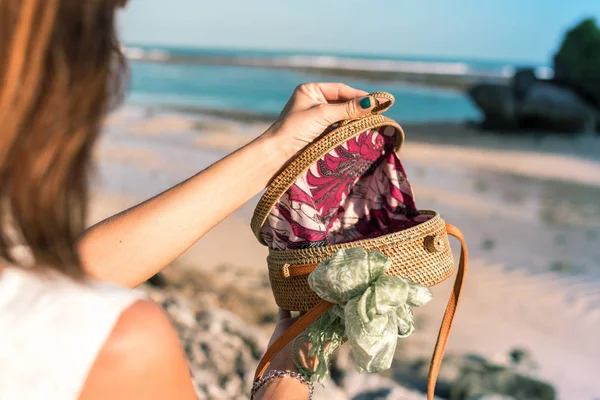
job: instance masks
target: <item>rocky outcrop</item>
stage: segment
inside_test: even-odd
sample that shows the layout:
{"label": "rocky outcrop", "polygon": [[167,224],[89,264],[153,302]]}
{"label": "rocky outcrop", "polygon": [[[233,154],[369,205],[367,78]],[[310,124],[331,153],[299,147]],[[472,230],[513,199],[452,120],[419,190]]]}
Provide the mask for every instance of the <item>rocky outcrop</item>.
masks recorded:
{"label": "rocky outcrop", "polygon": [[552,385],[529,376],[518,373],[514,368],[503,366],[494,365],[481,358],[463,358],[454,366],[458,369],[459,377],[452,385],[450,396],[450,400],[463,400],[483,398],[491,393],[510,399],[519,400],[528,400],[532,399],[543,400],[557,400],[556,391]]}
{"label": "rocky outcrop", "polygon": [[469,94],[474,103],[480,108],[484,116],[482,127],[492,129],[525,129],[571,133],[600,132],[600,29],[595,20],[590,18],[584,20],[572,29],[568,31],[553,60],[554,77],[543,82],[538,80],[533,69],[522,69],[516,72],[510,84],[503,85],[484,83],[477,85],[469,90]]}
{"label": "rocky outcrop", "polygon": [[[265,318],[265,307],[255,307],[266,296],[271,296],[269,288],[250,276],[245,279],[234,279],[231,287],[227,282],[228,271],[219,268],[219,274],[203,274],[195,271],[185,272],[178,267],[156,277],[139,289],[165,309],[177,331],[189,361],[195,387],[200,398],[210,400],[248,399],[255,368],[265,350],[274,322],[274,318]],[[517,369],[494,365],[481,358],[449,356],[444,362],[436,390],[437,395],[451,400],[500,399],[555,400],[555,394],[552,386],[521,374]],[[426,400],[424,392],[427,379],[429,360],[422,359],[396,364],[388,377],[376,374],[357,373],[348,346],[344,346],[335,353],[331,367],[331,379],[315,387],[315,399],[340,400]],[[521,351],[510,353],[514,364],[525,365],[526,354]],[[487,397],[490,393],[499,393],[505,397]],[[238,271],[231,276],[244,276],[245,272]]]}
{"label": "rocky outcrop", "polygon": [[[256,281],[252,279],[236,280],[236,292],[229,286],[216,283],[211,276],[194,273],[183,273],[173,270],[155,277],[140,289],[165,309],[177,331],[189,361],[194,382],[199,398],[210,400],[248,400],[255,368],[266,348],[269,333],[272,329],[274,319],[265,318],[258,306],[253,309],[259,316],[250,315],[251,308],[240,308],[240,304],[251,304],[264,295],[271,296],[269,287],[264,287],[264,293],[259,293],[255,288]],[[426,395],[405,388],[392,380],[375,375],[357,373],[349,358],[348,350],[345,346],[339,353],[343,357],[337,357],[332,368],[336,371],[336,378],[315,387],[315,399],[340,400],[393,400],[397,399],[416,400],[426,400]],[[253,291],[245,291],[244,282],[252,286]],[[253,322],[258,320],[265,322],[263,327]],[[220,281],[227,274],[221,270]]]}
{"label": "rocky outcrop", "polygon": [[[475,355],[450,355],[445,358],[441,369],[435,394],[449,400],[471,400],[494,399],[523,400],[556,400],[557,396],[554,387],[550,384],[540,380],[535,377],[537,365],[526,352],[521,349],[513,349],[508,355],[509,361],[501,365],[492,363],[482,357]],[[428,375],[429,361],[421,359],[394,369],[394,379],[404,381],[411,380],[416,386],[424,387]]]}
{"label": "rocky outcrop", "polygon": [[599,125],[600,117],[600,112],[582,99],[575,91],[568,87],[561,86],[551,81],[541,81],[536,78],[532,69],[525,69],[517,72],[510,85],[494,84],[483,83],[472,88],[468,92],[472,100],[480,109],[484,116],[482,128],[500,130],[512,130],[523,129],[572,133],[585,133],[594,132]]}
{"label": "rocky outcrop", "polygon": [[531,85],[524,95],[518,106],[518,117],[521,126],[526,127],[572,133],[587,133],[595,131],[599,113],[587,104],[570,89],[543,82],[538,82]]}
{"label": "rocky outcrop", "polygon": [[470,89],[468,93],[473,101],[480,109],[484,115],[484,122],[485,126],[494,129],[514,129],[518,127],[518,120],[516,112],[516,100],[513,95],[511,87],[501,84],[480,84]]}
{"label": "rocky outcrop", "polygon": [[529,91],[538,81],[538,80],[533,69],[529,69],[520,69],[515,72],[512,83],[512,88],[513,96],[516,101],[522,101],[526,96]]}

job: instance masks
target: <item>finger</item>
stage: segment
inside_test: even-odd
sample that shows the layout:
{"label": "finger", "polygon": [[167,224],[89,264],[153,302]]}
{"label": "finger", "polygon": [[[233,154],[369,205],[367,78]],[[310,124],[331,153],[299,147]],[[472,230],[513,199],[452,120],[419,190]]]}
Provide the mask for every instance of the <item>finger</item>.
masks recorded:
{"label": "finger", "polygon": [[283,309],[281,308],[279,308],[278,315],[278,319],[281,320],[291,318],[291,312]]}
{"label": "finger", "polygon": [[364,97],[360,97],[343,103],[324,105],[320,107],[323,113],[324,118],[329,125],[343,120],[359,118],[366,115],[375,107],[377,102],[376,99],[371,96]]}
{"label": "finger", "polygon": [[333,102],[348,101],[360,97],[364,97],[369,93],[362,90],[356,89],[342,83],[335,83],[329,82],[327,83],[316,83],[317,87],[321,92],[324,98],[328,102]]}

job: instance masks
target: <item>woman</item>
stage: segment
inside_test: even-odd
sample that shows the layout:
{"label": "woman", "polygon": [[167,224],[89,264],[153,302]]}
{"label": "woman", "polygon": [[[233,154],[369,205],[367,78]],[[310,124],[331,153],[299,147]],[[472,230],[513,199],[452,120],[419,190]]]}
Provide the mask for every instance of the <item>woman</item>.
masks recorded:
{"label": "woman", "polygon": [[[93,146],[107,112],[118,103],[124,64],[115,35],[115,13],[124,0],[0,0],[0,196],[2,207],[0,215],[0,399],[195,399],[185,356],[174,330],[161,308],[127,289],[136,287],[169,264],[230,213],[261,191],[273,176],[293,156],[334,122],[367,114],[374,104],[365,92],[337,83],[305,84],[298,87],[276,122],[254,141],[200,173],[160,195],[103,222],[83,233],[87,196],[87,183]],[[257,398],[307,399],[309,389],[297,379],[288,376],[274,379],[258,391]],[[293,371],[288,349],[279,355],[271,368]],[[278,337],[292,321],[283,311],[272,339]]]}

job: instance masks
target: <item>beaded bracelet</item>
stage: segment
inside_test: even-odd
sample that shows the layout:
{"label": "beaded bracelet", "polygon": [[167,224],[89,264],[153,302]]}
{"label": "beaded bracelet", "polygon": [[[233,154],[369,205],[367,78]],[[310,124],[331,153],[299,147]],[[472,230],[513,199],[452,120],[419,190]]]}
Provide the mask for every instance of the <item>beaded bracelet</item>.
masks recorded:
{"label": "beaded bracelet", "polygon": [[275,379],[282,378],[288,376],[296,379],[308,387],[309,391],[309,395],[308,400],[311,400],[313,395],[314,389],[313,385],[308,381],[300,374],[292,371],[273,370],[268,373],[254,382],[251,392],[251,396],[250,399],[253,400],[258,390],[267,383]]}

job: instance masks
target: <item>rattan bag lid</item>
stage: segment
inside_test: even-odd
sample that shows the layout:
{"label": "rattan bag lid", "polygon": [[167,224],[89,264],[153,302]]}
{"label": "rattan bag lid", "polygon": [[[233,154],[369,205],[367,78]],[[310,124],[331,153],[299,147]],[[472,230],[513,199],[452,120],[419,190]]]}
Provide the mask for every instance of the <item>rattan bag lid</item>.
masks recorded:
{"label": "rattan bag lid", "polygon": [[398,123],[377,113],[387,110],[394,102],[394,97],[387,93],[377,92],[370,96],[387,99],[367,116],[357,120],[343,122],[310,145],[273,180],[260,200],[255,210],[251,225],[256,236],[260,242],[275,250],[297,249],[335,244],[377,237],[412,227],[426,220],[429,216],[420,216],[415,205],[414,196],[398,153],[404,141],[404,132]]}

